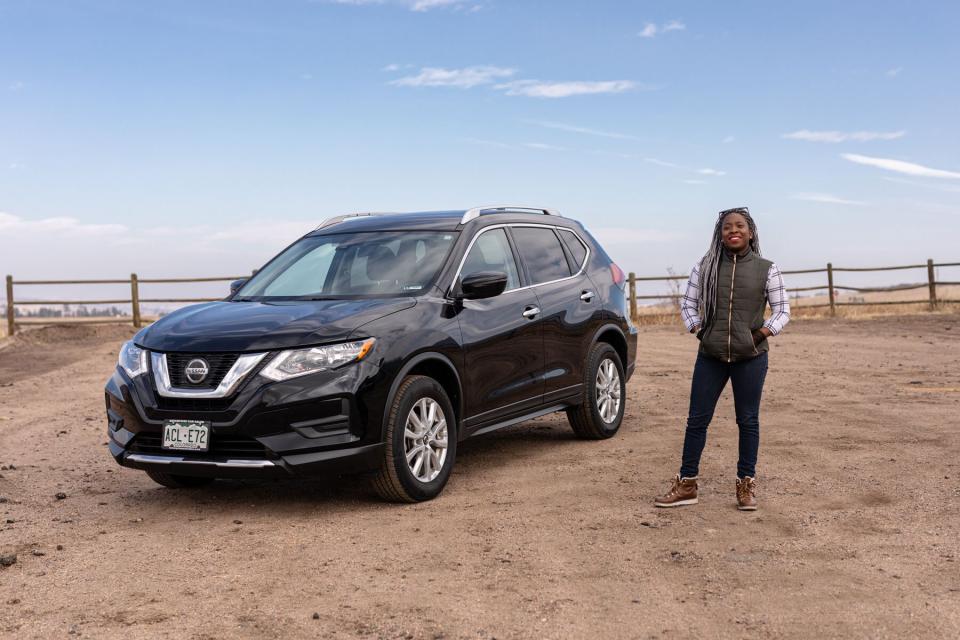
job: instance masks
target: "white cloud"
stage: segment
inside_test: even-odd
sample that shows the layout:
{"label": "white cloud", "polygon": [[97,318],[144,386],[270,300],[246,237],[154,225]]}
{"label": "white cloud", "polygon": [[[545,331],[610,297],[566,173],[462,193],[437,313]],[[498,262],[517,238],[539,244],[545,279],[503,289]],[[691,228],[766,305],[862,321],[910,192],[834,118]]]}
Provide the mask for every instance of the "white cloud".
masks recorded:
{"label": "white cloud", "polygon": [[502,90],[509,96],[522,96],[542,98],[561,98],[579,95],[606,94],[613,94],[625,92],[640,87],[637,83],[625,80],[605,81],[544,82],[536,80],[519,80],[498,85],[494,88]]}
{"label": "white cloud", "polygon": [[644,162],[645,162],[659,166],[671,168],[683,168],[678,165],[674,163],[662,160],[655,158],[644,158]]}
{"label": "white cloud", "polygon": [[933,168],[914,163],[893,159],[873,157],[854,154],[841,154],[842,158],[855,163],[880,168],[886,170],[913,176],[952,179],[960,179],[960,172]]}
{"label": "white cloud", "polygon": [[653,38],[659,33],[665,33],[673,31],[679,31],[686,30],[686,25],[678,20],[672,20],[659,26],[654,23],[645,23],[644,27],[638,34],[638,36],[646,38]]}
{"label": "white cloud", "polygon": [[25,86],[22,81],[16,81],[8,85],[8,90],[15,92],[21,91]]}
{"label": "white cloud", "polygon": [[531,149],[541,151],[564,151],[567,150],[563,147],[546,143],[534,142],[529,142],[518,144],[511,144],[494,140],[475,138],[464,138],[460,141],[470,144],[494,148],[519,150],[522,149]]}
{"label": "white cloud", "polygon": [[734,136],[730,135],[725,137],[722,141],[723,144],[728,144],[733,142],[736,140]]}
{"label": "white cloud", "polygon": [[459,5],[464,3],[460,0],[416,0],[411,6],[411,10],[421,12],[429,11],[431,9],[447,6]]}
{"label": "white cloud", "polygon": [[398,86],[421,87],[454,87],[466,89],[491,83],[498,79],[509,77],[516,73],[516,69],[491,66],[473,66],[460,69],[449,69],[434,67],[423,67],[418,75],[408,76],[391,81],[390,84]]}
{"label": "white cloud", "polygon": [[901,138],[907,133],[903,130],[890,132],[862,131],[851,132],[798,130],[790,133],[782,134],[781,138],[813,142],[836,143],[851,141],[861,142],[877,140],[891,140]]}
{"label": "white cloud", "polygon": [[[648,157],[643,159],[645,162],[659,166],[693,172],[701,175],[719,177],[727,174],[725,173],[727,172],[711,168],[692,169],[675,163],[656,158]],[[695,184],[697,182],[691,182],[691,184]]]}
{"label": "white cloud", "polygon": [[401,69],[401,66],[398,64],[389,64],[382,68],[382,71],[389,72],[393,72],[397,71]]}
{"label": "white cloud", "polygon": [[539,150],[550,151],[561,151],[565,150],[564,148],[559,146],[543,143],[529,142],[522,145],[528,148]]}
{"label": "white cloud", "polygon": [[435,9],[441,8],[466,9],[471,12],[479,10],[481,5],[471,0],[324,0],[329,3],[356,6],[381,5],[390,4],[396,6],[400,6],[416,12],[425,12]]}
{"label": "white cloud", "polygon": [[52,234],[72,236],[117,236],[128,232],[128,227],[118,224],[91,224],[83,223],[72,217],[53,217],[34,220],[28,220],[12,214],[0,212],[0,230],[9,237],[36,234]]}
{"label": "white cloud", "polygon": [[889,77],[896,77],[902,72],[903,68],[902,66],[897,66],[886,71],[886,75]]}
{"label": "white cloud", "polygon": [[615,132],[571,125],[564,123],[548,121],[526,121],[532,124],[551,129],[615,139],[630,140],[638,141],[641,139],[636,136]]}
{"label": "white cloud", "polygon": [[820,203],[859,206],[867,204],[861,201],[851,200],[839,197],[834,195],[823,193],[797,193],[790,196],[792,199]]}
{"label": "white cloud", "polygon": [[707,184],[707,182],[703,180],[693,179],[686,179],[682,181],[685,182],[683,183],[694,185],[698,185]]}

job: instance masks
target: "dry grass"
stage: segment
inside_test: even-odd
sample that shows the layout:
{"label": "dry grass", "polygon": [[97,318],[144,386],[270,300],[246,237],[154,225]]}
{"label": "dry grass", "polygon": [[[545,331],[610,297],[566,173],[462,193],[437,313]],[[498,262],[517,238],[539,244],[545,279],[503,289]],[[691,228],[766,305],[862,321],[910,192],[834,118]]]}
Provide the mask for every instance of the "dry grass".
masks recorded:
{"label": "dry grass", "polygon": [[[920,289],[898,290],[868,293],[841,293],[836,296],[836,302],[840,304],[836,307],[835,318],[866,318],[878,316],[907,315],[930,312],[927,288]],[[681,322],[677,305],[672,302],[666,302],[659,304],[638,307],[637,324],[641,326],[672,324],[677,324]],[[791,298],[791,318],[826,318],[832,316],[829,307],[829,299],[827,295],[798,298]],[[938,299],[960,300],[960,286],[938,286],[937,291]],[[934,313],[954,313],[960,309],[960,302],[941,302]],[[847,306],[854,302],[857,306]]]}

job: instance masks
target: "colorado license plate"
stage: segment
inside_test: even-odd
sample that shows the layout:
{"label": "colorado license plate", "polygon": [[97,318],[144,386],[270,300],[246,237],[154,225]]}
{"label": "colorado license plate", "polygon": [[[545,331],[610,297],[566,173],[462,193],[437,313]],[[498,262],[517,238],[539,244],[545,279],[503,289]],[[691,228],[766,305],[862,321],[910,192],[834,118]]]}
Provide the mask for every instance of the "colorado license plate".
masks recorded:
{"label": "colorado license plate", "polygon": [[204,421],[182,420],[166,420],[163,426],[162,448],[172,450],[209,451],[210,423]]}

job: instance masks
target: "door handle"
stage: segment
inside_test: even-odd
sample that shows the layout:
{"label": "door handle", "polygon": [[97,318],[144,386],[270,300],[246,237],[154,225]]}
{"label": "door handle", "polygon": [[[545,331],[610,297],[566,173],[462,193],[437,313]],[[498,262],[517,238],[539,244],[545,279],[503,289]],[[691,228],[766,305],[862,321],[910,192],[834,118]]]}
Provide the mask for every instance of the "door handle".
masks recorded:
{"label": "door handle", "polygon": [[583,290],[580,296],[580,299],[585,302],[590,302],[594,296],[594,292],[587,290]]}
{"label": "door handle", "polygon": [[537,316],[540,312],[540,308],[536,306],[531,306],[526,307],[522,313],[523,317],[528,319],[532,319]]}

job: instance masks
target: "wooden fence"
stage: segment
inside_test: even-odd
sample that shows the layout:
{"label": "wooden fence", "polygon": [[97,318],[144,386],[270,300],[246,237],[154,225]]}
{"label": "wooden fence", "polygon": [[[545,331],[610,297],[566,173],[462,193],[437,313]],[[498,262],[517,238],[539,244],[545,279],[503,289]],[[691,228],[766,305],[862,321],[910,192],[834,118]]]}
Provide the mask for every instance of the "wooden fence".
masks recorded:
{"label": "wooden fence", "polygon": [[[859,267],[834,267],[832,263],[828,263],[825,268],[782,271],[785,276],[805,274],[826,273],[826,284],[804,287],[787,287],[788,293],[819,291],[826,291],[830,302],[813,304],[797,305],[801,308],[806,309],[829,307],[831,315],[835,315],[837,307],[844,306],[898,305],[909,304],[926,304],[930,310],[936,309],[939,304],[952,303],[960,303],[960,299],[937,298],[937,286],[960,285],[960,281],[936,281],[934,269],[938,267],[959,267],[960,262],[946,263],[936,263],[930,258],[925,264],[918,264],[867,268]],[[834,274],[840,272],[873,272],[926,269],[926,282],[888,287],[855,287],[835,284]],[[678,300],[683,294],[636,295],[636,282],[688,280],[689,275],[651,276],[637,276],[631,272],[628,276],[630,310],[632,317],[638,318],[637,300]],[[837,291],[849,291],[861,293],[886,293],[916,289],[927,289],[927,296],[921,299],[888,301],[837,301]]]}
{"label": "wooden fence", "polygon": [[[6,275],[7,323],[7,336],[14,335],[17,323],[26,324],[51,324],[50,318],[17,318],[15,314],[16,306],[129,304],[131,308],[131,317],[96,317],[88,319],[68,318],[68,321],[91,323],[99,322],[104,323],[131,322],[136,329],[144,325],[141,310],[141,303],[194,303],[214,301],[222,298],[140,298],[140,284],[200,283],[205,282],[230,282],[250,276],[141,279],[134,272],[129,279],[59,280],[14,280],[12,275]],[[14,296],[14,285],[82,285],[128,284],[130,288],[130,298],[126,299],[17,301]]]}
{"label": "wooden fence", "polygon": [[[143,325],[141,303],[195,303],[213,301],[220,298],[140,298],[139,288],[140,284],[161,284],[215,282],[229,282],[249,276],[141,279],[134,272],[128,279],[68,280],[14,280],[11,275],[6,275],[7,323],[7,336],[15,333],[17,323],[50,323],[50,318],[16,318],[15,306],[130,304],[132,309],[130,317],[99,317],[91,319],[68,318],[67,321],[90,322],[131,322],[137,329]],[[784,275],[826,273],[826,284],[806,287],[787,288],[789,293],[827,290],[829,303],[801,305],[804,309],[829,307],[831,315],[835,315],[837,307],[863,305],[927,304],[932,311],[941,303],[960,303],[959,299],[937,298],[937,286],[960,285],[958,281],[936,281],[934,269],[938,267],[959,267],[960,262],[938,263],[929,258],[925,264],[920,264],[867,268],[857,267],[835,267],[829,262],[825,268],[784,271]],[[81,285],[105,284],[127,284],[130,288],[130,299],[15,301],[14,285]],[[926,269],[927,282],[889,287],[855,287],[839,285],[834,282],[834,274],[840,272],[870,272]],[[677,300],[681,294],[637,295],[636,282],[671,281],[687,280],[688,275],[650,276],[637,276],[632,271],[628,277],[630,312],[633,318],[638,318],[638,300]],[[922,299],[899,301],[836,301],[837,291],[865,293],[898,291],[915,289],[928,289],[928,295]]]}

